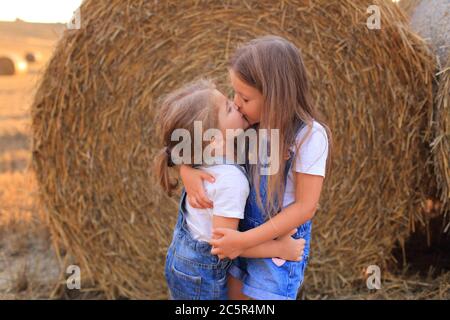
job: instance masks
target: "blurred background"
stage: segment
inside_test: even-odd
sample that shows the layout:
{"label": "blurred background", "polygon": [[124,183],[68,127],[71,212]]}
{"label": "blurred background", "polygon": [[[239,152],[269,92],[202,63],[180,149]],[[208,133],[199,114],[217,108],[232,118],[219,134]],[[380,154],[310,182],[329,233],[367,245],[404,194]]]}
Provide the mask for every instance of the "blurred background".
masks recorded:
{"label": "blurred background", "polygon": [[29,167],[31,157],[30,146],[30,127],[31,121],[30,108],[38,81],[62,34],[75,11],[81,5],[81,0],[43,0],[39,1],[25,0],[11,1],[1,0],[0,5],[0,155],[0,299],[21,299],[48,298],[62,273],[52,245],[48,228],[36,204],[36,185]]}

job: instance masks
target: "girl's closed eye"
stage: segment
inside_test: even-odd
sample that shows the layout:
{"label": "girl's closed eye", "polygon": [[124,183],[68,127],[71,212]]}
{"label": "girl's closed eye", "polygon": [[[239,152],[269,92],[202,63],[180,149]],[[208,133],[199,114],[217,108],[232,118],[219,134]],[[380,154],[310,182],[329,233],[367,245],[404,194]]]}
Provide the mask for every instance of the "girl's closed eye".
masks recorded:
{"label": "girl's closed eye", "polygon": [[264,105],[264,98],[262,94],[258,89],[251,86],[246,83],[235,73],[233,69],[229,69],[229,75],[230,79],[234,92],[234,103],[238,108],[239,112],[241,112],[249,123],[249,125],[253,125],[260,122],[262,105]]}
{"label": "girl's closed eye", "polygon": [[242,102],[247,103],[249,102],[249,98],[245,96],[242,95],[244,94],[237,92],[236,91],[237,96],[238,94]]}

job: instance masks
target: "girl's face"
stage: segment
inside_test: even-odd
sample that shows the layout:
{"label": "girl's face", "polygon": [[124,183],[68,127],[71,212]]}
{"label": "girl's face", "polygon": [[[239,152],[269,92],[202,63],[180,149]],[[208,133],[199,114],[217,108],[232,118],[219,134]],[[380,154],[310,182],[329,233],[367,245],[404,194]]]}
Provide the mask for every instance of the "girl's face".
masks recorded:
{"label": "girl's face", "polygon": [[229,73],[231,84],[235,92],[234,98],[234,102],[238,109],[244,116],[250,125],[252,125],[260,122],[261,111],[264,101],[262,94],[255,88],[245,83],[238,77],[234,71],[230,69]]}
{"label": "girl's face", "polygon": [[219,129],[223,132],[224,136],[226,133],[226,129],[247,129],[249,126],[249,124],[242,114],[238,110],[234,103],[228,99],[219,91],[216,89],[214,93],[216,105],[218,106],[218,117]]}

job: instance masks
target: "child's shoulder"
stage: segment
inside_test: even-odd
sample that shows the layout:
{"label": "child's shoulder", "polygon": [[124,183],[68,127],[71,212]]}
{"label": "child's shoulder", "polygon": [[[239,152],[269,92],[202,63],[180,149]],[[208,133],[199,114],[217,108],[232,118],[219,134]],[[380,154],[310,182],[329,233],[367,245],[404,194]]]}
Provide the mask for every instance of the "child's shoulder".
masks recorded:
{"label": "child's shoulder", "polygon": [[328,140],[327,133],[326,129],[325,128],[322,124],[315,120],[313,120],[312,125],[312,127],[307,125],[303,126],[298,132],[296,137],[296,141],[297,143],[302,141],[305,137],[306,135],[306,141],[311,142],[324,142]]}
{"label": "child's shoulder", "polygon": [[[326,130],[325,128],[322,124],[315,120],[313,120],[312,123],[312,133],[318,132],[322,133],[326,135]],[[304,134],[309,131],[310,126],[306,125],[304,125],[299,131],[298,135],[303,134]]]}
{"label": "child's shoulder", "polygon": [[233,195],[237,196],[241,194],[246,195],[249,193],[250,187],[249,181],[246,174],[245,169],[241,166],[228,164],[224,165],[214,165],[200,168],[207,171],[215,177],[215,183],[204,182],[209,194],[211,194],[212,199],[215,199],[218,195],[222,196],[222,191],[226,190],[228,195]]}
{"label": "child's shoulder", "polygon": [[244,167],[242,166],[230,164],[218,164],[209,166],[201,167],[201,169],[213,174],[215,176],[216,182],[220,180],[237,180],[241,181],[247,178],[247,174]]}

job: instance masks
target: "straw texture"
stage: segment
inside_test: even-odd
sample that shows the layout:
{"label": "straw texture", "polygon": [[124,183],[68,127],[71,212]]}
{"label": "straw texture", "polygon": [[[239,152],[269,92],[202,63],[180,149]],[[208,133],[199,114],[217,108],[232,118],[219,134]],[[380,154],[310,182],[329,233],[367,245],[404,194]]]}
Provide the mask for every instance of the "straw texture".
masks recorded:
{"label": "straw texture", "polygon": [[[434,91],[434,100],[433,115],[430,120],[430,124],[433,134],[431,145],[434,164],[434,171],[437,181],[439,192],[438,202],[434,204],[445,215],[450,209],[450,121],[449,99],[450,89],[449,84],[450,52],[450,0],[433,1],[431,0],[422,0],[420,1],[409,1],[415,4],[411,7],[408,13],[411,17],[410,25],[412,30],[422,37],[436,57],[437,62]],[[450,220],[445,229],[447,230],[450,226]]]}
{"label": "straw texture", "polygon": [[[406,17],[392,1],[369,0],[277,1],[102,1],[86,0],[81,7],[81,30],[66,30],[43,77],[32,108],[33,130],[33,166],[37,174],[42,204],[46,207],[54,239],[74,256],[84,272],[111,298],[123,296],[133,298],[167,298],[163,274],[165,254],[176,218],[178,197],[169,198],[161,194],[150,170],[155,151],[154,118],[158,106],[155,102],[159,97],[180,85],[201,76],[214,76],[228,93],[226,62],[238,44],[261,35],[274,34],[287,38],[301,48],[309,73],[315,102],[324,115],[334,135],[335,150],[332,173],[326,180],[320,208],[315,216],[310,264],[305,282],[311,290],[334,296],[351,291],[363,281],[361,270],[374,263],[385,270],[392,258],[390,253],[397,241],[406,239],[410,231],[425,220],[423,204],[436,190],[430,158],[429,142],[432,137],[429,121],[432,116],[432,82],[436,63],[423,40],[409,30]],[[365,24],[369,15],[366,10],[373,3],[381,8],[381,30],[369,30]]]}

